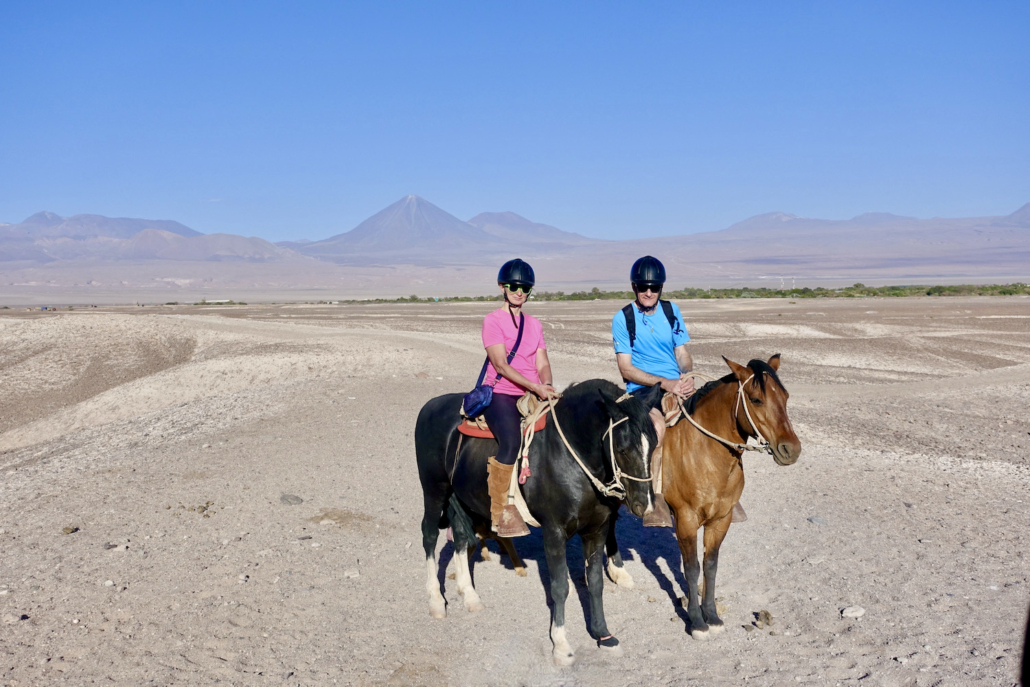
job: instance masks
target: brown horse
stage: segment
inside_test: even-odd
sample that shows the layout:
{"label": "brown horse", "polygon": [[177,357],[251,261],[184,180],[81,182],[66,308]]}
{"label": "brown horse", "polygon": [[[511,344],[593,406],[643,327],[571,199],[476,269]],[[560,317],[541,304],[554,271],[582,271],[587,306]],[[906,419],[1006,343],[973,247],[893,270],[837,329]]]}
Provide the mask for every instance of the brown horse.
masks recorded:
{"label": "brown horse", "polygon": [[[664,495],[675,517],[676,534],[681,552],[687,588],[687,609],[692,637],[700,639],[725,628],[716,611],[715,584],[719,550],[731,523],[733,507],[739,501],[745,483],[741,457],[748,438],[754,436],[779,465],[791,465],[798,460],[802,448],[787,416],[786,403],[789,395],[777,375],[781,357],[777,353],[767,361],[753,360],[745,367],[724,358],[732,373],[702,387],[683,404],[696,425],[684,418],[667,430],[664,440],[663,475]],[[704,526],[703,598],[699,602],[697,532]]]}

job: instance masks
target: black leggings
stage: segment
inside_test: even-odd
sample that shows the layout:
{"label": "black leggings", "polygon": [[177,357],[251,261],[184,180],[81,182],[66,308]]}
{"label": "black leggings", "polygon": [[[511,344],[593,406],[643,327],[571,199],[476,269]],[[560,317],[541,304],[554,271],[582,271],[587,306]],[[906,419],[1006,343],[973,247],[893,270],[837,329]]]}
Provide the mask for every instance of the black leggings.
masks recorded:
{"label": "black leggings", "polygon": [[497,461],[506,465],[514,465],[520,447],[521,437],[521,416],[516,405],[520,396],[494,393],[490,404],[482,413],[489,427],[499,442]]}

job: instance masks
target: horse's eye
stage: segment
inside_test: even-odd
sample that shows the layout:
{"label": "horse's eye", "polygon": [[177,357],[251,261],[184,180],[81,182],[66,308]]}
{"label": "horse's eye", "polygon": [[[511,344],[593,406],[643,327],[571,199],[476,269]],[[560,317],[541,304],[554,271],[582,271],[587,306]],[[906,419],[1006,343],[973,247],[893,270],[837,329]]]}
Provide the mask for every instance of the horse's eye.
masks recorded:
{"label": "horse's eye", "polygon": [[753,397],[749,398],[753,404],[756,405],[761,405],[761,400]]}

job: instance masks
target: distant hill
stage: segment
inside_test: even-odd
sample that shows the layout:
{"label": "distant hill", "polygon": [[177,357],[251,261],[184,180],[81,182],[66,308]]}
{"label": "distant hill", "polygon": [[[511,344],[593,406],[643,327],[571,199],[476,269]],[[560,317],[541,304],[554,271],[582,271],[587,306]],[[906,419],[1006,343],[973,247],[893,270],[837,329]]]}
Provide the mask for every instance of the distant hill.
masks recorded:
{"label": "distant hill", "polygon": [[608,243],[531,221],[512,212],[482,213],[465,222],[418,196],[409,195],[362,222],[352,230],[320,241],[308,242],[284,242],[277,244],[316,258],[343,264],[367,264],[371,261],[380,264],[450,264],[489,263],[516,254],[528,257],[580,246]]}
{"label": "distant hill", "polygon": [[186,237],[202,235],[200,233],[175,221],[122,218],[110,218],[98,215],[81,214],[67,218],[48,212],[40,212],[28,218],[21,223],[0,228],[0,235],[9,238],[67,238],[80,239],[100,237],[126,239],[146,229],[157,229]]}
{"label": "distant hill", "polygon": [[175,260],[264,262],[303,259],[293,252],[256,237],[247,238],[229,234],[216,234],[185,237],[155,229],[147,229],[126,240],[119,248],[121,258],[128,259]]}
{"label": "distant hill", "polygon": [[531,244],[540,242],[549,243],[562,243],[572,245],[582,245],[602,242],[598,239],[593,239],[574,233],[561,230],[546,224],[535,223],[513,212],[484,212],[468,220],[469,224],[512,245],[527,243]]}
{"label": "distant hill", "polygon": [[294,241],[280,241],[274,242],[274,245],[291,250],[295,251],[302,247],[312,243],[312,241],[307,239],[301,239]]}
{"label": "distant hill", "polygon": [[1030,276],[1030,211],[1029,205],[1006,217],[920,219],[881,213],[868,213],[849,220],[829,220],[799,217],[785,213],[768,213],[747,219],[721,231],[666,238],[654,241],[656,255],[664,254],[695,272],[731,273],[745,279],[749,275],[800,275],[827,278],[894,276],[908,280],[942,278],[952,275],[979,275],[994,274],[1025,280]]}
{"label": "distant hill", "polygon": [[326,239],[297,246],[296,250],[306,255],[342,264],[366,264],[369,258],[381,262],[422,264],[433,261],[464,262],[502,248],[504,243],[496,237],[463,221],[416,195],[409,195],[367,219],[351,230]]}
{"label": "distant hill", "polygon": [[0,262],[26,262],[49,263],[87,260],[95,261],[146,260],[264,262],[290,260],[305,260],[302,256],[258,238],[249,238],[228,234],[203,235],[175,221],[104,217],[97,215],[77,215],[68,219],[48,212],[40,212],[15,225],[0,226]]}
{"label": "distant hill", "polygon": [[992,224],[1002,226],[1009,226],[1026,227],[1030,228],[1030,203],[1026,203],[1022,207],[1006,217],[997,218]]}

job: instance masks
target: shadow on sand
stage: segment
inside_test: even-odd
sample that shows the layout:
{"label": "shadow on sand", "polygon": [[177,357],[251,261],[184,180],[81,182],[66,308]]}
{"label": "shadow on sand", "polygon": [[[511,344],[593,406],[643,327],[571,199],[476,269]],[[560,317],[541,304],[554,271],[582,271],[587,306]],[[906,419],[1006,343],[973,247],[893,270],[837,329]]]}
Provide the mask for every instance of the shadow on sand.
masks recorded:
{"label": "shadow on sand", "polygon": [[[644,528],[641,520],[622,507],[616,525],[616,535],[623,560],[639,560],[673,603],[676,615],[683,621],[685,629],[689,632],[689,622],[686,610],[678,601],[685,592],[686,582],[682,572],[680,550],[672,528]],[[545,590],[548,608],[553,611],[553,602],[550,591],[550,577],[547,567],[542,534],[540,528],[531,528],[530,534],[513,540],[518,555],[525,561],[536,560],[539,579]],[[567,545],[567,561],[571,582],[588,623],[590,618],[589,595],[586,583],[582,544],[579,536],[574,536]],[[446,591],[447,571],[454,556],[453,542],[448,541],[440,552],[438,574],[442,589]],[[482,544],[493,556],[499,556],[502,565],[514,575],[514,567],[511,560],[496,541],[490,540]],[[473,555],[470,559],[471,574],[474,582],[476,565],[481,559],[481,555]],[[672,573],[672,578],[658,565],[662,559]],[[606,573],[606,584],[610,582]]]}
{"label": "shadow on sand", "polygon": [[[678,600],[686,594],[686,581],[682,571],[681,555],[674,528],[644,528],[640,519],[633,516],[623,507],[616,523],[616,537],[619,544],[619,552],[624,560],[639,560],[653,577],[672,602],[676,614],[684,623],[686,631],[690,630],[686,609]],[[665,561],[668,568],[671,572],[671,578],[660,566],[661,559]]]}

